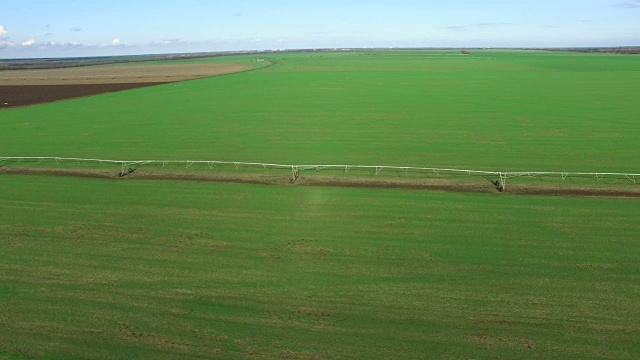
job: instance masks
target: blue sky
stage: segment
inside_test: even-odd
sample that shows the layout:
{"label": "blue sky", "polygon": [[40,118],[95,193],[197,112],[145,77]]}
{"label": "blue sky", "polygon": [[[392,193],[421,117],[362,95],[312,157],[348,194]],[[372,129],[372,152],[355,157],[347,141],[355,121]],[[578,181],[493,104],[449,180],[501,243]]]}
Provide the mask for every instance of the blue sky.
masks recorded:
{"label": "blue sky", "polygon": [[463,0],[435,1],[397,0],[393,1],[371,0],[364,1],[242,0],[235,1],[169,0],[80,1],[74,0],[3,0],[0,4],[0,58],[45,57],[61,57],[211,51],[317,48],[388,47],[559,47],[640,45],[640,0],[525,0],[517,1],[497,0],[481,1]]}

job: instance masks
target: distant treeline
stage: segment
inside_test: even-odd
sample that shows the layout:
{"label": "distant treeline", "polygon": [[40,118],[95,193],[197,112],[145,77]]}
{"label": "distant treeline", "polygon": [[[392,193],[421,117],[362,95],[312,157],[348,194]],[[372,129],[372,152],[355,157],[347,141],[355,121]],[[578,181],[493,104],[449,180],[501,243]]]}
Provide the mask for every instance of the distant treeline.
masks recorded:
{"label": "distant treeline", "polygon": [[[53,58],[35,59],[0,59],[0,71],[7,70],[52,69],[89,66],[136,62],[180,60],[235,55],[243,55],[266,54],[275,53],[284,51],[289,52],[330,52],[353,51],[373,51],[396,50],[457,50],[453,48],[363,48],[341,49],[306,49],[284,50],[256,51],[195,53],[179,54],[145,55],[104,57]],[[510,48],[515,50],[535,50],[595,53],[636,54],[640,54],[640,47],[604,47],[600,48]],[[470,50],[489,50],[486,48],[467,48],[460,51],[464,54],[470,54]],[[507,50],[508,48],[490,48],[498,50]]]}
{"label": "distant treeline", "polygon": [[601,53],[624,54],[640,54],[640,47],[604,47],[602,48],[559,48],[539,49],[537,50],[556,51],[572,52],[591,53]]}
{"label": "distant treeline", "polygon": [[239,53],[221,52],[215,53],[200,53],[178,54],[147,55],[100,57],[57,58],[31,59],[0,59],[0,71],[7,70],[23,70],[46,69],[54,69],[80,67],[124,63],[155,61],[162,61],[179,60],[214,57],[241,54],[252,54],[258,52],[241,52]]}

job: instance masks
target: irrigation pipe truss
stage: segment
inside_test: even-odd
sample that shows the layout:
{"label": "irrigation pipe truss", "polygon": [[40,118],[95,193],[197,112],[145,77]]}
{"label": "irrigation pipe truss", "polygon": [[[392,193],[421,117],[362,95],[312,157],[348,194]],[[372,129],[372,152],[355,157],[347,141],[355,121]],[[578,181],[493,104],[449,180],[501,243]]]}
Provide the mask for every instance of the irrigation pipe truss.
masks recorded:
{"label": "irrigation pipe truss", "polygon": [[444,175],[456,175],[498,177],[504,187],[507,179],[521,177],[557,177],[563,180],[573,177],[588,177],[599,180],[607,178],[627,180],[635,184],[640,178],[640,174],[636,173],[576,172],[524,172],[486,171],[440,168],[416,167],[384,166],[356,165],[294,165],[263,163],[245,162],[210,161],[170,160],[114,160],[56,157],[0,157],[0,163],[4,162],[25,163],[34,162],[41,163],[54,161],[58,164],[66,162],[108,164],[118,165],[122,168],[120,173],[122,177],[137,167],[147,165],[162,165],[163,167],[171,165],[183,165],[188,168],[194,165],[206,165],[213,169],[215,165],[226,166],[233,166],[238,169],[242,167],[258,167],[266,169],[287,169],[291,171],[293,182],[297,179],[300,171],[340,170],[346,173],[352,170],[363,170],[374,171],[376,175],[385,170],[398,171],[407,174],[416,172],[425,173],[432,173],[437,176]]}

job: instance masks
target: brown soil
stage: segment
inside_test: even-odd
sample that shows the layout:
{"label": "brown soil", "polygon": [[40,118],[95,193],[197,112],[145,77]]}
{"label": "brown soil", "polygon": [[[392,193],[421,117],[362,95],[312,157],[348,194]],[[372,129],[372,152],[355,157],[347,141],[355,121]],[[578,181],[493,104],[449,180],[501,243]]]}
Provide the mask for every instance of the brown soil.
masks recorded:
{"label": "brown soil", "polygon": [[[151,171],[140,169],[120,179],[117,171],[113,170],[57,169],[45,168],[32,168],[0,166],[0,174],[33,175],[45,175],[125,180],[167,180],[239,183],[272,185],[325,186],[364,188],[402,189],[459,192],[488,193],[499,193],[490,183],[459,181],[451,179],[401,180],[393,180],[380,178],[372,179],[322,176],[300,177],[293,185],[289,176],[246,174],[218,173],[190,173]],[[639,188],[593,187],[560,187],[544,185],[509,184],[506,194],[538,195],[551,196],[584,196],[625,197],[640,198],[640,192]]]}
{"label": "brown soil", "polygon": [[76,85],[43,85],[21,86],[0,86],[0,109],[14,107],[31,105],[56,101],[66,99],[76,98],[99,94],[119,91],[149,86],[157,85],[160,83],[127,83],[125,84],[98,84]]}
{"label": "brown soil", "polygon": [[30,70],[12,70],[0,72],[0,86],[17,85],[62,85],[85,84],[115,84],[138,83],[165,83],[233,73],[252,69],[248,66],[236,64],[171,64],[167,65],[143,63],[123,64],[56,69]]}
{"label": "brown soil", "polygon": [[6,71],[0,72],[0,109],[30,105],[131,89],[198,78],[214,76],[249,70],[249,66],[234,64],[173,64],[169,65],[147,64],[118,64],[116,65],[94,66],[75,68],[32,70]]}

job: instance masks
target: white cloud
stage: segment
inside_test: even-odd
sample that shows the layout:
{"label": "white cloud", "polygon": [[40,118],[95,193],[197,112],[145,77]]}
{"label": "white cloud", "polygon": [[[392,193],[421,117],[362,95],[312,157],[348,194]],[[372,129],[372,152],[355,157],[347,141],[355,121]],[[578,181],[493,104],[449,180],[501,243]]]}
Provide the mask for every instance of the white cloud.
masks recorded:
{"label": "white cloud", "polygon": [[121,40],[118,38],[114,38],[111,43],[113,46],[117,46],[122,44]]}
{"label": "white cloud", "polygon": [[0,38],[0,48],[5,48],[14,47],[15,45],[16,44],[10,41],[6,40]]}
{"label": "white cloud", "polygon": [[141,46],[154,46],[152,47],[159,46],[182,45],[188,44],[192,44],[192,42],[186,41],[182,39],[178,38],[165,38],[165,39],[157,41],[153,41],[145,44],[138,44]]}
{"label": "white cloud", "polygon": [[501,25],[502,24],[494,23],[475,23],[477,24],[469,25],[458,25],[448,26],[442,27],[450,31],[460,32],[464,32],[473,29],[485,29]]}
{"label": "white cloud", "polygon": [[21,44],[22,46],[27,47],[32,46],[36,44],[36,40],[34,39],[30,39],[26,41],[25,41]]}
{"label": "white cloud", "polygon": [[53,47],[57,47],[67,49],[71,49],[82,48],[86,46],[82,44],[77,42],[64,42],[57,44],[54,42],[52,42],[43,47],[44,48]]}
{"label": "white cloud", "polygon": [[5,26],[1,25],[0,26],[0,36],[2,36],[8,33],[8,31]]}
{"label": "white cloud", "polygon": [[618,4],[617,6],[619,7],[628,8],[640,8],[640,0],[629,0]]}

